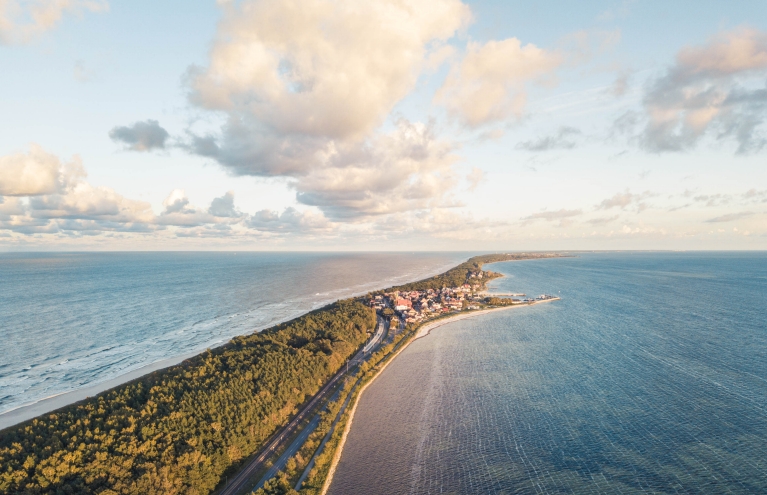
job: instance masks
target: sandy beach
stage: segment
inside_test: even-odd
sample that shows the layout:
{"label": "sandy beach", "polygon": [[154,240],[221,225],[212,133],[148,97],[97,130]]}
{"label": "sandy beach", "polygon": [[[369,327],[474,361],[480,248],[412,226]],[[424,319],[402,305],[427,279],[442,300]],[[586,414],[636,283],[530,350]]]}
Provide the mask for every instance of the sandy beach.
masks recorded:
{"label": "sandy beach", "polygon": [[36,402],[22,406],[0,414],[0,430],[56,410],[96,395],[107,390],[131,381],[158,370],[178,364],[201,353],[196,351],[166,359],[141,367],[112,379],[83,388],[45,398]]}
{"label": "sandy beach", "polygon": [[525,307],[557,300],[561,298],[555,298],[527,303],[488,309],[470,312],[458,314],[447,318],[441,319],[431,322],[427,322],[418,332],[412,341],[427,335],[434,329],[448,323],[474,317],[493,312],[516,308]]}

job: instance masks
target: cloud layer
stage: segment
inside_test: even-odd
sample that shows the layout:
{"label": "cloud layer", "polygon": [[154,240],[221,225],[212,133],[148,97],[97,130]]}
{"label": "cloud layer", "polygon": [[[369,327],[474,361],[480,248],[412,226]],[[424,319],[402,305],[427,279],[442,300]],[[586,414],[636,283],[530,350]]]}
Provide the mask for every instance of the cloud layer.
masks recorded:
{"label": "cloud layer", "polygon": [[29,152],[0,157],[0,194],[7,197],[3,199],[3,207],[0,216],[0,228],[27,234],[43,233],[76,232],[80,234],[89,234],[113,231],[145,231],[150,229],[154,216],[148,203],[127,199],[108,187],[95,187],[85,181],[86,173],[77,156],[68,163],[61,162],[57,157],[46,152],[39,145],[31,145]]}

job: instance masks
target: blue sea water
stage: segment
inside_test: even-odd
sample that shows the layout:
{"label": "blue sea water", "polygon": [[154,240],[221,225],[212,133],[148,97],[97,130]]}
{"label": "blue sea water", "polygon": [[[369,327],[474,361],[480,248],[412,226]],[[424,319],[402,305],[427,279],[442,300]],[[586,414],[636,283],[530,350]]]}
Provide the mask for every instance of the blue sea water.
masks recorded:
{"label": "blue sea water", "polygon": [[437,273],[468,257],[457,253],[235,253],[0,253],[0,413],[49,397],[97,384],[158,361],[192,353],[227,342],[231,337],[266,328],[338,299]]}
{"label": "blue sea water", "polygon": [[499,263],[489,267],[507,276],[492,283],[498,292],[552,293],[562,296],[560,301],[497,312],[444,325],[408,347],[363,394],[330,490],[330,495],[411,493],[416,494],[547,494],[556,493],[601,494],[670,493],[696,494],[767,493],[767,253],[591,253],[572,258]]}

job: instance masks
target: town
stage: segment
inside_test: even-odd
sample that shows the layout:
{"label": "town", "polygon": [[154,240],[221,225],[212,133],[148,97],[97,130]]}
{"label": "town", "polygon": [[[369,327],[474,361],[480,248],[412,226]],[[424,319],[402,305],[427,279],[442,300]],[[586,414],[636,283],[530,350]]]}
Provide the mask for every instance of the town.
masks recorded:
{"label": "town", "polygon": [[[556,299],[558,299],[554,296],[543,294],[534,298],[517,299],[501,298],[480,290],[480,285],[466,283],[457,287],[445,287],[441,289],[412,290],[408,291],[394,291],[371,295],[365,298],[365,303],[384,316],[391,317],[393,324],[396,317],[404,324],[412,324],[427,320],[446,313],[477,310],[491,307],[527,304]],[[482,271],[475,276],[482,279]],[[526,294],[517,294],[522,297]]]}

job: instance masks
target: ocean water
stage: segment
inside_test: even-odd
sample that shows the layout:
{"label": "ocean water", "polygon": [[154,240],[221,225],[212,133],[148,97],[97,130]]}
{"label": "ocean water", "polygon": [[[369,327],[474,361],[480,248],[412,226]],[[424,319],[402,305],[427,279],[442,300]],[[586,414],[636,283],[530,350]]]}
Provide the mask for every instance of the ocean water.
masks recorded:
{"label": "ocean water", "polygon": [[469,256],[455,253],[376,253],[354,254],[305,253],[13,253],[0,255],[0,413],[56,395],[98,384],[155,362],[214,347],[236,336],[271,326],[338,299],[438,273]]}
{"label": "ocean water", "polygon": [[767,253],[593,253],[574,258],[500,263],[491,266],[508,276],[493,283],[498,292],[557,293],[562,301],[498,312],[442,326],[406,349],[365,392],[359,405],[329,494],[633,494],[637,493],[704,494],[767,493]]}

